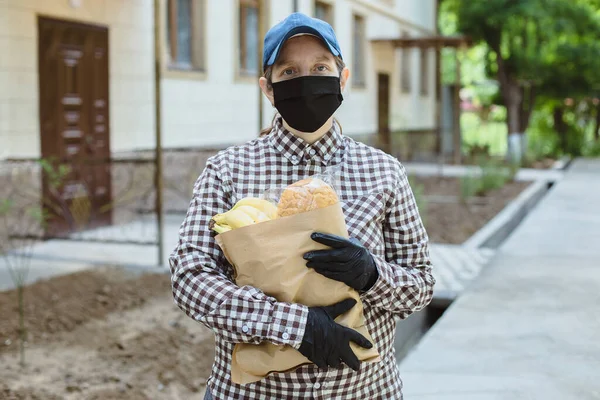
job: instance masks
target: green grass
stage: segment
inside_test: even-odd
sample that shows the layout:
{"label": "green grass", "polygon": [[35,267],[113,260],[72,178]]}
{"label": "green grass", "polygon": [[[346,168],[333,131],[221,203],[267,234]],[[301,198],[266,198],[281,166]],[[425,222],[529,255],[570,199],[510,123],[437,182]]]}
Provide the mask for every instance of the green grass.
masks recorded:
{"label": "green grass", "polygon": [[464,201],[473,196],[483,196],[493,190],[501,188],[508,182],[513,180],[517,170],[513,168],[505,166],[500,162],[496,161],[485,156],[481,156],[476,160],[481,172],[478,174],[472,172],[467,175],[462,177],[460,183],[460,191],[461,199]]}
{"label": "green grass", "polygon": [[485,145],[489,145],[490,149],[490,155],[497,156],[502,156],[506,153],[507,143],[507,128],[505,123],[499,122],[492,122],[482,123],[478,115],[466,112],[461,114],[462,136],[462,141],[465,146],[477,145],[481,146]]}

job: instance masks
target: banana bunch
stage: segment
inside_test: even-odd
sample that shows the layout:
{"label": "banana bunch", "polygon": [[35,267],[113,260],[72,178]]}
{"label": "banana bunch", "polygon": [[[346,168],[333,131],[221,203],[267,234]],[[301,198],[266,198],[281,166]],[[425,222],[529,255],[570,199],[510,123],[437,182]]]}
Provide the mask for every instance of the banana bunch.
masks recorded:
{"label": "banana bunch", "polygon": [[266,200],[252,197],[248,197],[240,200],[234,205],[232,209],[224,213],[217,214],[212,217],[209,227],[217,233],[222,233],[249,225],[267,221],[277,218],[277,206]]}

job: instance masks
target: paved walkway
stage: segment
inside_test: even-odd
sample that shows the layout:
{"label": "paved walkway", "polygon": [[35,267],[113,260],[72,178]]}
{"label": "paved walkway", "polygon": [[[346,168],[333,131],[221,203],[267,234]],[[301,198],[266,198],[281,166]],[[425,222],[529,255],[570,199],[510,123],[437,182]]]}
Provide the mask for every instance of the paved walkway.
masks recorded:
{"label": "paved walkway", "polygon": [[[75,241],[53,240],[38,244],[33,248],[27,283],[38,280],[91,268],[96,266],[117,265],[126,268],[166,273],[169,253],[175,248],[178,238],[178,231],[185,215],[165,215],[163,238],[164,242],[164,258],[159,267],[158,254],[158,247],[154,245],[116,244],[96,243],[92,241]],[[89,238],[119,240],[135,240],[147,242],[156,241],[157,228],[154,218],[148,217],[126,225],[101,228],[83,233],[80,238]],[[0,290],[7,290],[14,287],[8,271],[4,257],[0,257]]]}
{"label": "paved walkway", "polygon": [[563,177],[499,249],[492,261],[470,287],[446,312],[401,364],[406,398],[420,400],[511,400],[515,399],[574,400],[600,399],[600,160],[576,160]]}
{"label": "paved walkway", "polygon": [[460,293],[464,291],[479,274],[484,267],[494,255],[495,251],[491,249],[474,249],[461,245],[436,244],[434,242],[430,247],[430,254],[431,260],[434,266],[434,276],[436,280],[436,284],[434,288],[434,299],[439,304],[445,306],[454,300]]}

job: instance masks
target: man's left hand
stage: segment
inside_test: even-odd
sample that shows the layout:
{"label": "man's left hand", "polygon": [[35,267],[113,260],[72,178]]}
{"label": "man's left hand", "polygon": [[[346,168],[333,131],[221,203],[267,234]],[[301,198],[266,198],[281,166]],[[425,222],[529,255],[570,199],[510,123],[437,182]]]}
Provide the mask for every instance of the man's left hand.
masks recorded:
{"label": "man's left hand", "polygon": [[324,276],[334,280],[342,282],[359,291],[364,291],[370,289],[374,284],[378,277],[377,269],[371,253],[357,240],[353,238],[348,239],[335,235],[316,232],[310,236],[315,241],[330,247],[332,249],[311,251],[304,254],[304,258],[308,261],[306,265]]}

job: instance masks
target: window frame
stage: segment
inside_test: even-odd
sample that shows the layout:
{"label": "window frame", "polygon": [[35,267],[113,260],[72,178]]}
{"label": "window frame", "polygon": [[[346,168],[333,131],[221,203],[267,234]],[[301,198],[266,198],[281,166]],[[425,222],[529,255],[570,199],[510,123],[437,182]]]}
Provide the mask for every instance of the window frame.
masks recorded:
{"label": "window frame", "polygon": [[[246,19],[245,17],[246,9],[251,8],[256,8],[258,19],[258,30],[260,30],[261,6],[261,1],[257,0],[238,0],[238,24],[237,41],[238,45],[237,48],[238,52],[237,57],[237,75],[243,78],[251,78],[258,77],[261,72],[259,65],[255,65],[256,71],[252,71],[245,69],[244,65],[247,47],[246,37],[244,34],[246,30]],[[260,32],[257,32],[257,40],[260,41]],[[260,51],[260,42],[257,42],[257,50]]]}
{"label": "window frame", "polygon": [[[352,43],[352,68],[353,72],[352,87],[354,88],[363,89],[367,87],[367,61],[366,21],[366,17],[360,13],[352,12],[352,26],[353,30]],[[357,56],[357,52],[355,46],[356,42],[354,36],[357,32],[360,36],[360,44],[362,52],[362,59]],[[358,61],[363,63],[363,68],[361,69],[356,67]],[[361,29],[358,30],[357,21],[361,21]],[[359,70],[361,75],[358,74]]]}
{"label": "window frame", "polygon": [[204,73],[206,70],[206,0],[189,0],[191,13],[190,18],[190,49],[191,63],[182,63],[177,61],[178,43],[177,44],[178,21],[178,0],[165,0],[165,19],[166,69],[169,71],[194,72]]}
{"label": "window frame", "polygon": [[332,2],[323,0],[315,0],[314,3],[314,17],[317,18],[317,10],[318,6],[322,6],[326,9],[326,13],[327,17],[323,20],[328,23],[333,27],[334,27],[334,5]]}

